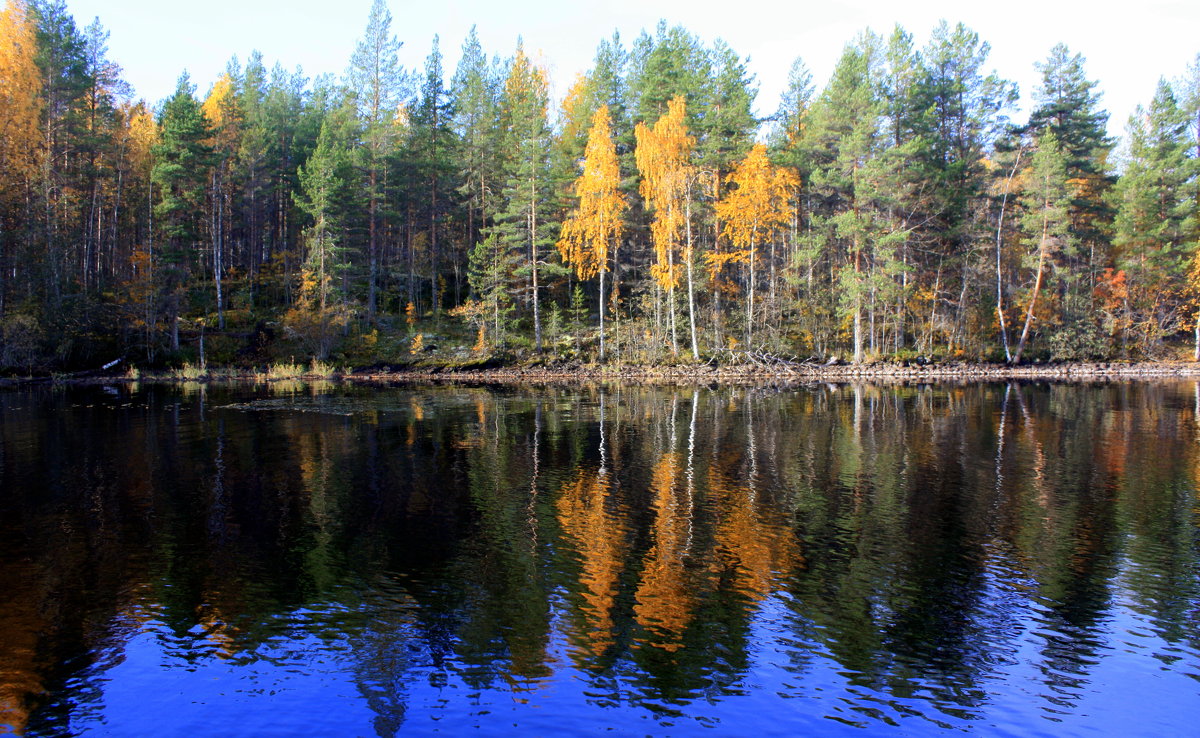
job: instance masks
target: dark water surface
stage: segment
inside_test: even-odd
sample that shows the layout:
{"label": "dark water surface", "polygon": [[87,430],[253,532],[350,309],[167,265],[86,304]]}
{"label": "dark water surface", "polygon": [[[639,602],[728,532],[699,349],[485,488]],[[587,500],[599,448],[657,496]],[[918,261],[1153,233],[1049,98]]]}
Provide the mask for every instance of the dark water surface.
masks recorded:
{"label": "dark water surface", "polygon": [[39,388],[0,392],[0,731],[40,736],[494,735],[915,735],[973,732],[985,735],[1198,735],[1200,717],[1200,393],[1194,381],[1093,386],[1011,385],[687,389],[619,386],[562,388],[156,387]]}

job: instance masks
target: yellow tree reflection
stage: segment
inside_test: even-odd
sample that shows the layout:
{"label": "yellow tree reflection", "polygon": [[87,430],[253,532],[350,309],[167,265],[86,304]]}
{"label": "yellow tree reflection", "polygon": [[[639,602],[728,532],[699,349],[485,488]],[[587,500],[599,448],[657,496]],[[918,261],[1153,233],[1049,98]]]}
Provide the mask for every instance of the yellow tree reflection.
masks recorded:
{"label": "yellow tree reflection", "polygon": [[717,555],[721,566],[730,573],[737,592],[753,601],[760,601],[772,593],[775,574],[801,560],[799,551],[787,527],[772,520],[755,502],[755,492],[751,486],[737,483],[725,470],[728,459],[721,459],[710,468],[707,481],[710,495],[716,502],[718,520],[714,533]]}
{"label": "yellow tree reflection", "polygon": [[683,558],[687,550],[691,529],[690,500],[680,500],[678,480],[680,467],[679,455],[672,452],[664,454],[654,467],[652,477],[653,506],[655,512],[654,543],[645,560],[645,565],[636,594],[635,616],[638,623],[650,636],[649,645],[673,652],[682,647],[682,633],[691,620],[694,596],[687,582]]}
{"label": "yellow tree reflection", "polygon": [[606,502],[611,486],[611,481],[607,472],[580,469],[575,480],[565,485],[557,502],[557,517],[563,531],[573,543],[580,558],[580,595],[584,603],[580,609],[581,622],[575,636],[593,656],[601,656],[615,643],[614,634],[613,610],[625,553],[624,528],[606,509]]}

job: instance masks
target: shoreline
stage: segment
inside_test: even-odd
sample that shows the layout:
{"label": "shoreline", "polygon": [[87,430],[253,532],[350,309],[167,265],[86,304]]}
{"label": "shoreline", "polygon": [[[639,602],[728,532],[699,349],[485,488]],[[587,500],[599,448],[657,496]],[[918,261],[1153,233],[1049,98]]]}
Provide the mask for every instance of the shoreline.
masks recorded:
{"label": "shoreline", "polygon": [[91,385],[142,382],[156,384],[204,383],[209,384],[254,382],[261,383],[329,381],[372,384],[437,383],[562,383],[612,381],[713,384],[847,382],[982,382],[1024,380],[1075,382],[1200,378],[1200,362],[1074,363],[1016,365],[968,363],[893,364],[881,362],[861,365],[801,363],[762,365],[591,366],[587,365],[515,366],[490,368],[412,367],[399,369],[359,370],[325,376],[306,374],[284,377],[267,377],[260,373],[215,370],[213,374],[192,378],[180,378],[165,374],[131,377],[126,374],[19,378],[0,378],[0,387],[44,384]]}

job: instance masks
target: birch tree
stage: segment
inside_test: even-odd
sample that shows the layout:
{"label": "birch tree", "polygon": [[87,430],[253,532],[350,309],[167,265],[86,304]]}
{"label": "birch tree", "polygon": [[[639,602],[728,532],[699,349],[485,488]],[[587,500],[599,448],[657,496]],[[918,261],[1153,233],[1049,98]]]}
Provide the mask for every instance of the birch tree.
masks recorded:
{"label": "birch tree", "polygon": [[604,320],[605,304],[604,279],[607,271],[610,246],[619,240],[623,229],[622,217],[627,205],[619,190],[620,180],[617,156],[612,136],[608,105],[601,105],[593,115],[584,156],[583,171],[574,186],[574,193],[579,201],[578,207],[565,221],[557,246],[565,262],[576,270],[576,274],[582,280],[599,276],[600,361],[605,360],[605,343]]}

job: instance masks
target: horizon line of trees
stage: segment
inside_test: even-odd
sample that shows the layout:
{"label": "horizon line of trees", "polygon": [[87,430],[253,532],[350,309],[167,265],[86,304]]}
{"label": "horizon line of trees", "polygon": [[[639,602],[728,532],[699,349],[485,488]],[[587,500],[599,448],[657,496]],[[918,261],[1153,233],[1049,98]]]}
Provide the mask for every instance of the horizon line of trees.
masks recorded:
{"label": "horizon line of trees", "polygon": [[1200,54],[1178,80],[1163,80],[1130,119],[1119,155],[1083,58],[1059,44],[1037,65],[1042,77],[1028,121],[1011,120],[1018,89],[988,69],[989,45],[962,24],[939,23],[923,48],[900,26],[885,36],[865,30],[848,43],[822,89],[797,58],[775,116],[753,115],[757,86],[744,58],[720,40],[710,43],[665,22],[627,44],[616,34],[599,42],[593,67],[574,81],[553,113],[547,73],[519,44],[510,57],[488,56],[473,29],[448,80],[437,37],[421,71],[402,68],[387,4],[377,0],[344,76],[307,78],[253,53],[243,65],[236,57],[202,99],[184,72],[173,95],[151,110],[124,82],[98,19],[80,30],[62,0],[8,0],[0,18],[0,367],[79,367],[120,356],[144,364],[174,363],[194,354],[196,336],[209,335],[210,358],[228,362],[299,353],[364,361],[393,361],[433,342],[480,356],[502,352],[618,361],[697,360],[731,351],[868,360],[922,356],[1002,360],[1174,357],[1192,340],[1200,361]]}

